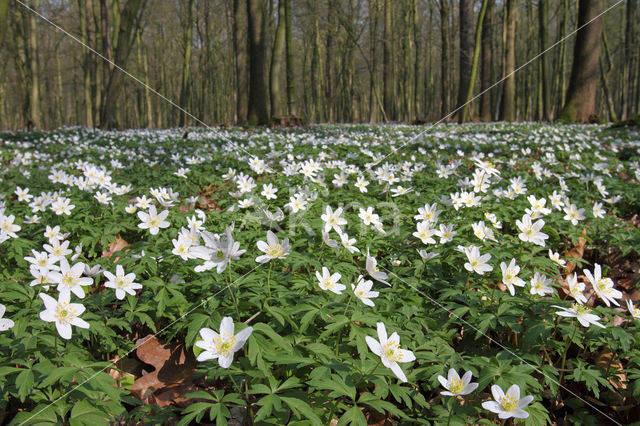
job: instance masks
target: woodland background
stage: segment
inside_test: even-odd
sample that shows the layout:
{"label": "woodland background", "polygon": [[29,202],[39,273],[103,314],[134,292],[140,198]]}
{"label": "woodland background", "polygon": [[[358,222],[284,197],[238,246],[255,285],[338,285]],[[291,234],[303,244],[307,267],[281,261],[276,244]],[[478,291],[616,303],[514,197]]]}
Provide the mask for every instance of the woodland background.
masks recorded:
{"label": "woodland background", "polygon": [[[68,125],[110,128],[150,127],[155,128],[196,125],[267,124],[280,117],[297,116],[305,122],[396,122],[423,123],[440,119],[582,25],[616,2],[609,0],[121,0],[0,0],[0,129],[51,128]],[[638,0],[626,0],[544,55],[447,119],[465,121],[530,121],[562,119],[566,121],[614,121],[634,117],[640,108],[640,21]],[[25,8],[26,4],[203,121],[191,118]]]}

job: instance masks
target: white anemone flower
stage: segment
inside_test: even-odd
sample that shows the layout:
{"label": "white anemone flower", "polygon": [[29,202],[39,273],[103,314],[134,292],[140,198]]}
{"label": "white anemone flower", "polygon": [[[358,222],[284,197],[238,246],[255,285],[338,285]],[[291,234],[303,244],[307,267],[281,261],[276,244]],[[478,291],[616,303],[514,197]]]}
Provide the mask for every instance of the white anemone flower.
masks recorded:
{"label": "white anemone flower", "polygon": [[116,298],[120,300],[124,299],[126,293],[132,295],[136,295],[135,290],[143,288],[141,284],[133,282],[136,276],[133,272],[125,275],[122,265],[117,265],[115,275],[108,271],[103,271],[104,276],[109,280],[105,283],[105,287],[115,289]]}
{"label": "white anemone flower", "polygon": [[478,383],[471,383],[472,372],[467,370],[461,379],[455,369],[451,368],[448,372],[448,376],[446,379],[439,374],[438,379],[439,383],[448,391],[442,391],[440,395],[449,396],[466,395],[471,393],[478,387]]}
{"label": "white anemone flower", "polygon": [[367,272],[372,278],[389,286],[392,286],[388,281],[387,283],[388,275],[384,272],[380,271],[377,266],[377,260],[369,254],[369,249],[367,249],[366,268]]}
{"label": "white anemone flower", "polygon": [[379,296],[379,292],[375,291],[370,291],[374,283],[370,280],[365,280],[361,274],[357,280],[357,285],[355,286],[351,283],[352,290],[357,298],[364,304],[371,307],[375,306],[374,302],[371,299]]}
{"label": "white anemone flower", "polygon": [[316,271],[316,277],[319,282],[319,287],[323,290],[328,290],[336,294],[340,295],[345,288],[347,287],[337,281],[341,279],[341,274],[337,273],[331,274],[327,268],[323,266],[321,275],[319,271]]}
{"label": "white anemone flower", "polygon": [[471,272],[475,271],[478,274],[482,275],[486,272],[492,271],[493,267],[485,262],[491,259],[491,255],[487,253],[488,254],[481,255],[478,247],[474,246],[469,247],[471,248],[464,247],[464,252],[469,261],[464,264],[464,268]]}
{"label": "white anemone flower", "polygon": [[257,246],[264,254],[256,258],[256,262],[261,263],[266,263],[274,259],[281,259],[286,258],[290,249],[289,240],[287,237],[280,243],[275,233],[268,229],[267,234],[267,242],[262,241],[258,241]]}
{"label": "white anemone flower", "polygon": [[398,363],[413,362],[416,358],[412,351],[399,348],[399,335],[395,331],[391,336],[387,337],[387,332],[384,323],[378,321],[377,326],[378,341],[369,336],[365,337],[366,342],[371,351],[376,355],[380,356],[382,364],[386,367],[391,369],[394,374],[403,382],[407,382],[406,376]]}
{"label": "white anemone flower", "polygon": [[79,317],[86,309],[82,304],[74,303],[70,303],[70,291],[61,291],[57,301],[49,295],[42,293],[39,294],[45,305],[45,310],[40,312],[40,317],[43,321],[50,322],[55,322],[56,330],[63,339],[70,339],[72,334],[72,325],[82,328],[88,329],[91,325]]}
{"label": "white anemone flower", "polygon": [[482,403],[482,407],[487,410],[497,414],[500,419],[507,419],[512,417],[517,418],[529,418],[529,413],[524,410],[533,400],[535,398],[531,395],[520,398],[520,389],[518,385],[514,384],[509,388],[505,394],[499,385],[493,385],[491,388],[494,399],[494,401],[487,401]]}
{"label": "white anemone flower", "polygon": [[620,306],[618,301],[614,299],[619,299],[623,296],[621,292],[613,288],[614,284],[612,278],[602,277],[601,266],[596,262],[593,274],[587,269],[582,270],[591,283],[596,293],[605,303],[608,308],[612,302],[615,306]]}
{"label": "white anemone flower", "polygon": [[0,305],[0,332],[5,331],[13,327],[14,326],[14,322],[10,319],[6,318],[3,318],[6,309],[5,305],[1,304]]}
{"label": "white anemone flower", "polygon": [[555,305],[551,305],[553,307],[561,309],[561,311],[556,311],[556,314],[560,316],[572,318],[575,317],[583,327],[588,327],[592,324],[605,329],[605,326],[599,323],[600,318],[596,315],[591,313],[591,309],[583,305],[576,303],[575,302],[571,308],[566,308],[561,306]]}
{"label": "white anemone flower", "polygon": [[169,210],[165,210],[158,214],[155,205],[150,205],[148,212],[139,211],[137,214],[139,218],[142,222],[138,226],[139,228],[144,229],[149,229],[149,231],[152,235],[156,235],[159,231],[160,228],[166,228],[170,226],[169,222],[165,220],[169,214]]}
{"label": "white anemone flower", "polygon": [[224,317],[221,322],[220,327],[220,334],[208,328],[202,328],[199,333],[203,340],[197,341],[194,345],[205,350],[198,355],[197,360],[200,362],[212,359],[218,359],[219,366],[226,369],[231,365],[235,352],[241,349],[250,336],[253,330],[252,327],[248,327],[234,335],[234,325],[232,317]]}

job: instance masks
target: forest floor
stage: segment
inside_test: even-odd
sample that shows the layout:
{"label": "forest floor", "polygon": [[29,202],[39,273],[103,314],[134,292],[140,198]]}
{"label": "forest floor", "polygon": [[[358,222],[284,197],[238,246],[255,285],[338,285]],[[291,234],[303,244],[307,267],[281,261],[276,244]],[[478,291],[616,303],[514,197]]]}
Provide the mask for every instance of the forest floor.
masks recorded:
{"label": "forest floor", "polygon": [[191,129],[184,139],[184,129],[109,132],[72,128],[44,133],[1,133],[0,142],[0,421],[9,424],[241,424],[250,420],[257,424],[495,424],[509,418],[517,424],[629,424],[640,417],[640,134],[637,128],[609,129],[603,126],[494,123],[427,127],[392,125],[323,125],[286,129]]}

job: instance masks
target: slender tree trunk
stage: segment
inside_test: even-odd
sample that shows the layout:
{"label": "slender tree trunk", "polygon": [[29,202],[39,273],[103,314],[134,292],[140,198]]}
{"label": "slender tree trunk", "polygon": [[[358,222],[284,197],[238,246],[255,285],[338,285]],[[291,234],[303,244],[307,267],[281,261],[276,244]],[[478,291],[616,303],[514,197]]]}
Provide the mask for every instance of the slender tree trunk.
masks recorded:
{"label": "slender tree trunk", "polygon": [[234,0],[233,15],[233,44],[235,55],[236,85],[236,121],[239,123],[246,123],[248,111],[248,94],[247,51],[247,40],[245,30],[247,27],[247,2],[244,0]]}
{"label": "slender tree trunk", "polygon": [[335,91],[334,87],[335,83],[334,78],[334,59],[337,55],[335,46],[336,10],[335,0],[327,0],[327,33],[326,37],[325,84],[325,105],[326,113],[325,117],[328,122],[334,122],[334,105]]}
{"label": "slender tree trunk", "polygon": [[376,84],[377,52],[376,46],[377,42],[378,12],[379,6],[379,0],[368,0],[369,12],[369,33],[370,63],[369,94],[369,122],[375,122],[378,120],[377,115]]}
{"label": "slender tree trunk", "polygon": [[325,116],[323,113],[322,90],[323,84],[322,80],[323,72],[322,73],[323,67],[321,56],[321,40],[317,14],[314,14],[314,33],[313,50],[311,64],[311,87],[314,110],[313,118],[316,122],[323,121]]}
{"label": "slender tree trunk", "polygon": [[[118,46],[114,56],[114,61],[118,66],[126,69],[126,63],[134,43],[136,35],[140,25],[146,0],[127,0],[121,12],[121,22]],[[118,99],[122,91],[123,79],[124,74],[115,68],[108,74],[108,82],[106,88],[100,122],[102,128],[115,128],[118,126],[116,114],[116,107],[118,103]]]}
{"label": "slender tree trunk", "polygon": [[384,0],[384,14],[383,67],[383,97],[384,109],[387,115],[392,121],[396,120],[396,115],[394,93],[394,89],[395,85],[394,81],[393,64],[393,45],[392,32],[393,34],[391,13],[392,11],[391,0]]}
{"label": "slender tree trunk", "polygon": [[413,33],[415,50],[414,67],[413,71],[414,77],[413,100],[414,118],[416,122],[422,121],[424,115],[421,95],[424,84],[423,79],[423,74],[424,54],[422,44],[421,24],[420,20],[418,4],[418,0],[413,0],[412,8],[413,8],[412,22],[413,28]]}
{"label": "slender tree trunk", "polygon": [[[188,7],[183,40],[184,46],[180,100],[180,105],[183,109],[188,110],[191,98],[191,88],[192,84],[191,71],[191,59],[193,32],[193,18],[194,0],[188,0],[187,9]],[[181,111],[179,126],[182,127],[188,125],[189,121],[187,114]]]}
{"label": "slender tree trunk", "polygon": [[286,24],[284,0],[279,0],[278,5],[278,19],[271,57],[270,78],[270,91],[271,113],[271,117],[279,117],[284,115],[284,105],[281,81],[282,77],[283,56],[285,53]]}
{"label": "slender tree trunk", "polygon": [[0,46],[5,45],[3,44],[8,28],[8,20],[9,4],[10,0],[0,0]]}
{"label": "slender tree trunk", "polygon": [[[540,64],[540,73],[539,80],[541,84],[542,98],[541,96],[542,104],[541,118],[546,121],[550,121],[550,108],[551,104],[550,95],[550,81],[548,60],[548,56],[546,54],[539,58]],[[538,10],[539,26],[538,24],[539,34],[540,51],[547,49],[548,7],[548,0],[539,0]]]}
{"label": "slender tree trunk", "polygon": [[250,65],[249,80],[249,96],[248,123],[251,125],[262,125],[267,124],[269,120],[268,105],[268,98],[267,81],[265,76],[267,59],[266,55],[263,2],[259,0],[247,0],[247,5],[249,28],[249,61]]}
{"label": "slender tree trunk", "polygon": [[[566,89],[567,61],[567,42],[562,42],[560,48],[560,72],[558,73],[560,78],[559,86],[558,90],[560,94],[558,108],[558,112],[565,103]],[[564,39],[568,33],[569,11],[569,0],[563,0],[563,8],[560,40]]]}
{"label": "slender tree trunk", "polygon": [[480,90],[482,94],[480,100],[480,121],[488,122],[492,120],[491,108],[491,97],[492,91],[488,90],[492,83],[493,76],[492,69],[492,46],[491,48],[493,15],[494,0],[489,0],[483,23],[482,36],[481,85]]}
{"label": "slender tree trunk", "polygon": [[515,75],[511,74],[515,71],[515,47],[517,10],[517,6],[514,0],[506,0],[505,9],[506,16],[505,21],[506,34],[505,43],[504,56],[503,77],[507,77],[503,83],[503,87],[501,107],[501,119],[505,121],[515,121],[516,117],[516,84]]}
{"label": "slender tree trunk", "polygon": [[623,80],[622,85],[628,89],[621,92],[623,110],[621,115],[623,119],[632,115],[635,101],[633,93],[635,84],[633,72],[635,67],[636,59],[635,49],[638,43],[635,32],[637,0],[629,0],[626,2],[625,25],[624,50]]}
{"label": "slender tree trunk", "polygon": [[[460,38],[458,88],[458,96],[457,109],[465,104],[470,83],[471,75],[471,71],[474,53],[473,38],[473,0],[460,0],[459,11],[459,30]],[[458,122],[463,123],[467,119],[468,109],[463,108],[458,113]]]}
{"label": "slender tree trunk", "polygon": [[[33,127],[42,127],[42,118],[40,100],[40,87],[37,38],[37,30],[35,16],[33,12],[28,12],[28,37],[27,42],[28,46],[27,50],[28,54],[29,67],[31,78],[31,82],[29,94],[29,121]],[[39,9],[39,0],[33,0],[30,5],[34,10]]]}
{"label": "slender tree trunk", "polygon": [[287,96],[287,100],[288,114],[292,116],[297,115],[296,106],[296,95],[294,55],[295,48],[293,40],[293,29],[291,3],[291,0],[280,0],[284,2],[285,10],[286,36],[286,74]]}
{"label": "slender tree trunk", "polygon": [[597,118],[596,103],[596,92],[599,79],[598,72],[598,65],[602,27],[601,18],[595,18],[601,13],[603,5],[602,0],[580,0],[578,8],[578,28],[593,20],[590,24],[578,31],[574,49],[574,57],[566,102],[558,117],[559,120],[569,122],[588,122],[593,121]]}
{"label": "slender tree trunk", "polygon": [[441,117],[445,117],[449,112],[450,108],[449,99],[449,86],[447,83],[447,76],[450,71],[449,66],[449,50],[450,52],[449,43],[449,14],[448,1],[444,0],[440,2],[441,43],[441,93],[442,98],[441,109]]}
{"label": "slender tree trunk", "polygon": [[91,56],[93,55],[86,46],[91,46],[88,35],[87,26],[86,6],[84,0],[78,0],[78,6],[81,34],[81,40],[83,44],[83,57],[82,61],[83,75],[84,114],[84,124],[88,127],[93,127],[92,91],[91,90],[91,72],[90,68]]}

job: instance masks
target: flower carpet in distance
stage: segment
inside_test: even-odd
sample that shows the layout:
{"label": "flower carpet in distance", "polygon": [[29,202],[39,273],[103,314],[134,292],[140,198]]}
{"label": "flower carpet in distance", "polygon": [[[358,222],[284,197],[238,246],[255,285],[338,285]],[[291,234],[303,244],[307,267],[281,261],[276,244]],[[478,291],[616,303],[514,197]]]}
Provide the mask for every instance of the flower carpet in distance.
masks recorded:
{"label": "flower carpet in distance", "polygon": [[[362,424],[382,417],[394,424],[464,424],[512,422],[534,425],[571,420],[627,424],[640,405],[640,374],[638,286],[640,234],[634,214],[640,211],[640,136],[635,130],[610,131],[600,126],[498,125],[438,125],[421,135],[422,128],[405,126],[317,126],[289,130],[193,129],[185,141],[180,130],[106,132],[71,128],[48,133],[2,134],[0,180],[0,404],[6,419],[17,424],[77,422],[224,423],[239,415],[258,424]],[[183,355],[159,359],[158,379],[136,396],[148,369],[137,354],[149,335]]]}

